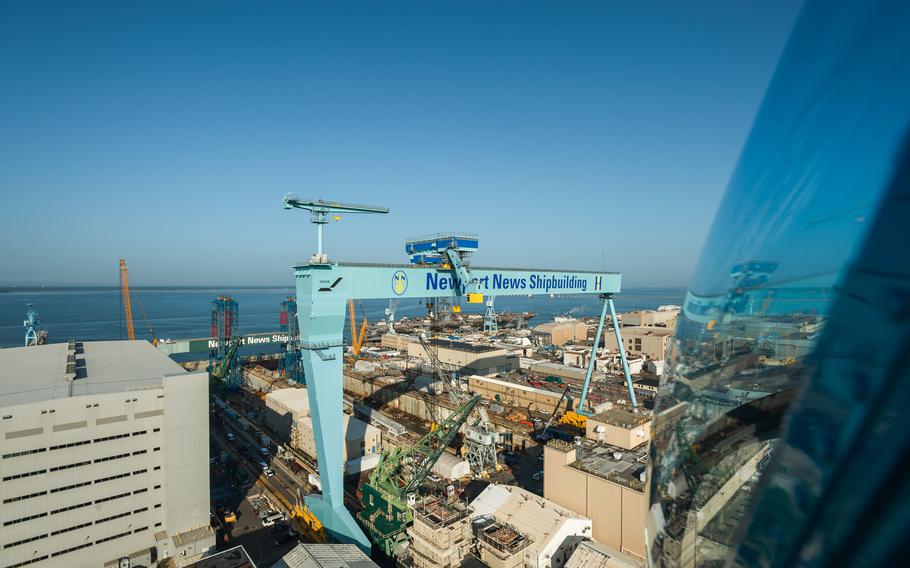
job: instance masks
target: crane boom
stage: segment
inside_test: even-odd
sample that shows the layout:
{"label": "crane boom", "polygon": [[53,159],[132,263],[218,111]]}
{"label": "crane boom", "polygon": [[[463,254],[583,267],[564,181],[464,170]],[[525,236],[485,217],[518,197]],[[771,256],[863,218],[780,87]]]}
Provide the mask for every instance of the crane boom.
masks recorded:
{"label": "crane boom", "polygon": [[124,307],[127,330],[127,338],[130,340],[135,340],[135,336],[130,298],[128,275],[125,259],[121,257],[120,262],[120,275],[122,299]]}
{"label": "crane boom", "polygon": [[408,447],[396,447],[390,450],[383,450],[379,462],[367,482],[361,486],[361,497],[363,509],[357,516],[366,528],[371,540],[387,555],[392,557],[406,538],[406,529],[414,520],[408,500],[417,490],[480,400],[480,396],[474,396],[466,401],[440,424],[438,428],[427,433],[415,445]]}

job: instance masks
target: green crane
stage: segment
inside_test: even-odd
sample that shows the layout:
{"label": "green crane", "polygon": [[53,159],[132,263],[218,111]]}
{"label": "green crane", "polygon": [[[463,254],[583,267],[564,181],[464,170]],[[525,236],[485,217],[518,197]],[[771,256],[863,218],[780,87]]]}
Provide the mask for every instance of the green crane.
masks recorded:
{"label": "green crane", "polygon": [[216,379],[221,380],[226,376],[234,361],[237,351],[242,340],[241,336],[235,336],[231,340],[224,358],[218,362],[211,372],[211,376]]}
{"label": "green crane", "polygon": [[383,450],[378,464],[372,473],[369,480],[361,486],[361,503],[363,507],[358,516],[371,541],[387,555],[392,557],[407,537],[406,530],[413,520],[409,501],[423,482],[432,468],[480,400],[480,396],[474,396],[466,401],[437,427],[426,434],[415,445],[408,447],[397,447],[390,450]]}

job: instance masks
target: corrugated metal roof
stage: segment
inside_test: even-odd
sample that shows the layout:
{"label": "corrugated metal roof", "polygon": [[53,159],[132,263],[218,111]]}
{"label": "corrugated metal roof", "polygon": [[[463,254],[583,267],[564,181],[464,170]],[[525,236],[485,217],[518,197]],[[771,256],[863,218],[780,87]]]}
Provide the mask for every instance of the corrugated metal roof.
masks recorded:
{"label": "corrugated metal roof", "polygon": [[0,376],[0,406],[9,406],[71,396],[120,392],[130,388],[160,385],[164,376],[187,374],[186,370],[158,350],[147,341],[136,340],[132,341],[106,341],[78,342],[72,359],[75,364],[75,377],[71,382],[66,376],[67,360],[70,355],[67,342],[27,347],[0,349],[0,366],[4,371]]}
{"label": "corrugated metal roof", "polygon": [[587,518],[519,487],[499,484],[491,484],[470,504],[474,511],[471,517],[491,516],[513,526],[533,539],[535,548],[542,547],[556,534],[563,524],[570,520],[588,520]]}
{"label": "corrugated metal roof", "polygon": [[378,568],[378,565],[368,558],[355,544],[299,544],[280,560],[271,567],[273,568]]}
{"label": "corrugated metal roof", "polygon": [[566,563],[565,568],[639,568],[643,564],[631,556],[594,541],[583,541]]}

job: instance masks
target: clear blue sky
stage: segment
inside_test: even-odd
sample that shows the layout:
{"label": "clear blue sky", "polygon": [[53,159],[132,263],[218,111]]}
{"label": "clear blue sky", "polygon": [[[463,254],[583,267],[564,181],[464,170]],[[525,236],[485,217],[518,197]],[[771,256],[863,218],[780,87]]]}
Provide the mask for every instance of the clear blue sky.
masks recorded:
{"label": "clear blue sky", "polygon": [[403,239],[413,235],[452,229],[479,232],[482,242],[477,264],[600,269],[603,249],[607,268],[624,272],[626,286],[687,285],[721,196],[801,3],[796,1],[716,2],[185,2],[0,2],[0,282],[116,284],[117,260],[124,255],[138,284],[238,285],[291,284],[291,265],[313,252],[315,235],[304,212],[282,210],[283,193],[389,206],[390,216],[350,216],[326,228],[327,252],[342,260],[404,262]]}

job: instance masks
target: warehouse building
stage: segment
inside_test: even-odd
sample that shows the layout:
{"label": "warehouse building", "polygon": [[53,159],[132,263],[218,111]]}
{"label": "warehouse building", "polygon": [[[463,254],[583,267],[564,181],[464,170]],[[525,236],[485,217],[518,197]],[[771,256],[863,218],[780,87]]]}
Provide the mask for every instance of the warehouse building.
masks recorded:
{"label": "warehouse building", "polygon": [[[307,392],[306,388],[288,388],[268,393],[265,399],[266,407],[265,422],[278,436],[289,443],[294,448],[302,451],[313,458],[317,455]],[[342,451],[343,459],[350,460],[381,452],[381,431],[376,427],[348,414],[343,414],[344,444]]]}
{"label": "warehouse building", "polygon": [[646,493],[647,450],[650,437],[650,416],[615,407],[587,419],[586,439],[579,445],[551,441],[544,447],[544,494],[546,498],[592,520],[594,539],[625,554],[644,560],[644,528],[647,505]]}
{"label": "warehouse building", "polygon": [[482,561],[493,568],[562,568],[581,542],[592,537],[592,525],[591,520],[519,487],[494,483],[486,487],[471,504],[472,514],[478,539],[477,544]]}
{"label": "warehouse building", "polygon": [[[506,349],[485,345],[439,339],[432,339],[427,342],[428,346],[447,372],[452,372],[459,376],[468,375],[474,375],[493,376],[499,373],[508,372],[518,369],[519,365],[518,359]],[[409,357],[417,358],[427,362],[431,361],[431,355],[426,352],[420,343],[407,343],[407,352]]]}
{"label": "warehouse building", "polygon": [[145,341],[71,342],[0,350],[0,438],[3,444],[0,459],[0,520],[3,526],[0,536],[0,567],[112,567],[125,557],[133,565],[151,565],[165,558],[173,558],[179,567],[214,549],[215,539],[209,523],[208,373],[189,373]]}
{"label": "warehouse building", "polygon": [[645,310],[629,312],[623,314],[622,324],[626,326],[661,327],[674,328],[680,312],[677,306],[676,309],[650,310]]}
{"label": "warehouse building", "polygon": [[[468,387],[470,391],[492,401],[512,406],[550,413],[555,411],[564,391],[555,392],[505,380],[471,375],[468,379]],[[574,408],[574,403],[571,399],[567,402],[570,408]]]}
{"label": "warehouse building", "polygon": [[588,337],[588,325],[579,321],[571,321],[569,322],[558,322],[542,324],[534,327],[530,337],[531,341],[538,345],[550,345],[561,346],[567,343],[580,342],[586,341]]}
{"label": "warehouse building", "polygon": [[[624,345],[625,351],[633,355],[655,360],[664,360],[674,333],[673,329],[657,327],[647,327],[633,326],[622,328],[621,333]],[[607,350],[614,353],[618,352],[616,336],[610,333],[603,334],[604,346]]]}
{"label": "warehouse building", "polygon": [[567,563],[565,568],[640,568],[644,565],[641,559],[619,552],[596,541],[586,541],[581,543]]}

